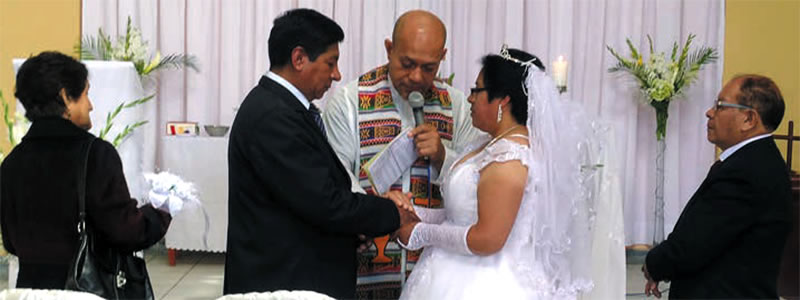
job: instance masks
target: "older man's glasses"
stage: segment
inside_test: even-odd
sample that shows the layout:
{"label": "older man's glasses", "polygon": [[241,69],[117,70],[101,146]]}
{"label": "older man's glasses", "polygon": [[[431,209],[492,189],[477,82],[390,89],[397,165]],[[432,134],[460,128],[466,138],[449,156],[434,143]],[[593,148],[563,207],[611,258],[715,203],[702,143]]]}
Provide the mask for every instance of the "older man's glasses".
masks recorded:
{"label": "older man's glasses", "polygon": [[721,100],[717,100],[715,103],[714,108],[717,112],[718,111],[725,107],[735,108],[744,109],[751,109],[754,107],[734,103],[724,102]]}
{"label": "older man's glasses", "polygon": [[489,89],[485,87],[480,88],[476,87],[472,88],[471,87],[470,92],[471,94],[475,94],[485,91]]}

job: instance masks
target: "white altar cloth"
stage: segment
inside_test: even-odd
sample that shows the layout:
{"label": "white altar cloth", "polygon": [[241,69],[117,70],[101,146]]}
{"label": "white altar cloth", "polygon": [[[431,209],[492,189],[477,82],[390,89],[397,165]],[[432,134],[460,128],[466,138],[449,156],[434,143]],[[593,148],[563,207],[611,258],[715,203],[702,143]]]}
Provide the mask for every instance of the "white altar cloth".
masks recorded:
{"label": "white altar cloth", "polygon": [[[204,205],[202,209],[189,203],[178,215],[174,217],[166,235],[166,247],[171,249],[220,252],[225,252],[226,244],[228,217],[228,172],[227,157],[228,137],[208,137],[202,136],[194,137],[164,136],[162,140],[163,148],[161,152],[163,171],[167,171],[181,177],[186,181],[194,183],[199,200]],[[203,208],[208,215],[209,219],[207,241],[207,246],[203,242],[203,234],[206,226]]]}

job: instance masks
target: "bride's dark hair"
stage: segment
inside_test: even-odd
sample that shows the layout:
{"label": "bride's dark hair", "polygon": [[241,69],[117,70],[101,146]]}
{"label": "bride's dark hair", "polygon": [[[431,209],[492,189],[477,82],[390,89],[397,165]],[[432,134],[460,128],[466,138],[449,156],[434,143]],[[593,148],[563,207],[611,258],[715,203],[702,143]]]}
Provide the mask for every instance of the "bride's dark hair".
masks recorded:
{"label": "bride's dark hair", "polygon": [[[484,85],[487,89],[490,103],[497,98],[510,97],[511,109],[511,113],[516,122],[520,124],[525,124],[528,116],[527,98],[524,89],[528,66],[511,60],[506,59],[499,55],[493,54],[482,57],[482,65]],[[522,50],[509,48],[508,52],[510,56],[522,62],[530,62],[544,72],[545,68],[539,58]]]}

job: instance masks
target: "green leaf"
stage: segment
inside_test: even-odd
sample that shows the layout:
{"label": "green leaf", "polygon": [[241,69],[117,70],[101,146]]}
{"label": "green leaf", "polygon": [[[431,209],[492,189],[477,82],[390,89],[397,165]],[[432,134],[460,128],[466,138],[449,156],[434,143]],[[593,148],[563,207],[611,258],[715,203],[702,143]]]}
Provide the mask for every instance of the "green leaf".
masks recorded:
{"label": "green leaf", "polygon": [[152,68],[140,74],[144,76],[159,70],[164,69],[180,69],[184,67],[188,67],[196,72],[199,72],[199,70],[196,57],[192,55],[178,54],[169,54],[171,55],[164,56],[159,63]]}
{"label": "green leaf", "polygon": [[114,139],[112,143],[115,147],[118,147],[125,138],[131,134],[132,134],[135,129],[143,125],[148,123],[148,121],[140,121],[130,125],[126,125],[122,132],[117,135]]}
{"label": "green leaf", "polygon": [[636,48],[629,39],[626,38],[626,42],[629,47],[630,51],[631,51],[631,55],[634,60],[638,60],[641,57],[637,49]]}
{"label": "green leaf", "polygon": [[130,103],[124,105],[124,108],[131,108],[141,104],[143,104],[150,101],[152,99],[153,99],[156,94],[151,94],[153,95],[148,96],[138,99],[135,100]]}

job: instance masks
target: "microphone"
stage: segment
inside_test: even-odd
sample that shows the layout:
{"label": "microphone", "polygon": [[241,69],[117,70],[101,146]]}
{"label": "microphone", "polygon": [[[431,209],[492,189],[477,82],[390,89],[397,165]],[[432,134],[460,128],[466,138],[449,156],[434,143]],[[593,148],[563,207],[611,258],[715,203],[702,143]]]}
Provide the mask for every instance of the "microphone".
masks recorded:
{"label": "microphone", "polygon": [[416,125],[415,127],[424,124],[424,112],[423,114],[424,99],[423,95],[419,91],[414,91],[409,94],[408,99],[409,103],[412,108]]}

